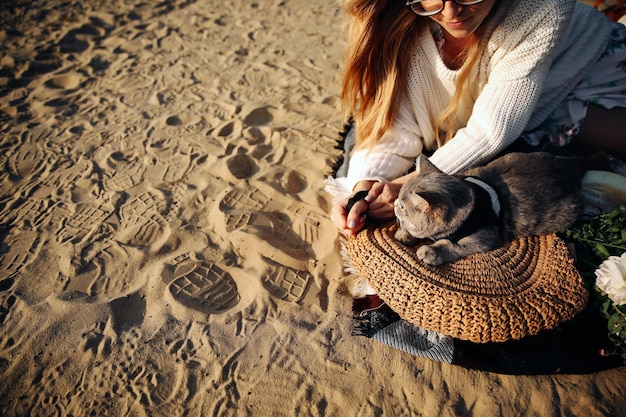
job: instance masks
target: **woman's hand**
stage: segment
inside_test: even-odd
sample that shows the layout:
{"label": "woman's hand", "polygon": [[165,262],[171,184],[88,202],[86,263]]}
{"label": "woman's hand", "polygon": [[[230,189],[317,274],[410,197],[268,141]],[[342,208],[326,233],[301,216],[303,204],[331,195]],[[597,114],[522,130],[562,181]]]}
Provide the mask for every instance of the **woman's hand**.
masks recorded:
{"label": "woman's hand", "polygon": [[341,202],[334,204],[332,210],[331,215],[331,219],[341,233],[351,236],[355,236],[365,225],[366,218],[379,221],[392,219],[394,217],[393,204],[399,192],[401,185],[400,183],[387,183],[371,181],[361,181],[355,185],[355,193],[361,191],[367,191],[367,195],[355,202],[348,213],[346,209],[350,198],[347,198]]}
{"label": "woman's hand", "polygon": [[356,235],[364,226],[366,214],[369,207],[369,203],[376,195],[370,196],[371,187],[377,182],[371,181],[361,181],[354,186],[355,194],[361,191],[366,191],[368,194],[364,198],[354,202],[348,213],[347,206],[351,197],[347,198],[340,202],[334,204],[332,208],[331,219],[341,233],[352,236]]}
{"label": "woman's hand", "polygon": [[371,200],[371,202],[368,207],[367,216],[371,219],[379,221],[389,220],[394,218],[394,203],[398,196],[402,184],[394,182],[388,183],[379,182],[373,185],[369,195],[375,194],[376,198]]}

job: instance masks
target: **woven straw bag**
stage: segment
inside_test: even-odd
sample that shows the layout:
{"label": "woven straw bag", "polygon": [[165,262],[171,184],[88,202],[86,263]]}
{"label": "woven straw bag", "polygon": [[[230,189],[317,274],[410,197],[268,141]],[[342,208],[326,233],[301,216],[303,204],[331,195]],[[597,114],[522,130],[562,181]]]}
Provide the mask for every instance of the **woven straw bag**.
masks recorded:
{"label": "woven straw bag", "polygon": [[536,334],[543,330],[551,329],[572,318],[585,307],[589,295],[564,241],[554,234],[521,238],[492,251],[481,253],[438,267],[427,265],[416,257],[416,247],[403,246],[392,237],[396,229],[395,225],[367,228],[346,242],[351,260],[359,275],[365,278],[383,300],[404,319],[420,327],[464,340],[480,343],[506,341]]}

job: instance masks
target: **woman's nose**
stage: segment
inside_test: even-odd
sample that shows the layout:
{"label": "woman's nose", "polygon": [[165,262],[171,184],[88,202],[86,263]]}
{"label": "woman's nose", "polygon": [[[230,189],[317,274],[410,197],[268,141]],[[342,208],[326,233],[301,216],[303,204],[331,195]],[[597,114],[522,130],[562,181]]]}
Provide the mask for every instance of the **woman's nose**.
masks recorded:
{"label": "woman's nose", "polygon": [[443,8],[440,13],[442,17],[447,20],[451,20],[461,13],[463,6],[459,5],[454,1],[448,0],[444,2]]}

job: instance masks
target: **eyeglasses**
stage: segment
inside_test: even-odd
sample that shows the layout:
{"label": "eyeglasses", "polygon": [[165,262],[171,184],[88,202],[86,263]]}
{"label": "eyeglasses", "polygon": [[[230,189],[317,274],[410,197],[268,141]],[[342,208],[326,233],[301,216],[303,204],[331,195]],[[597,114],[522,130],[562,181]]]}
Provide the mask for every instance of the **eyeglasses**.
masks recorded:
{"label": "eyeglasses", "polygon": [[[422,16],[428,16],[436,14],[442,11],[444,7],[444,2],[447,0],[408,0],[405,5],[410,8],[415,14]],[[468,6],[480,3],[485,0],[469,0],[465,1],[461,0],[451,0],[459,5],[464,6]]]}

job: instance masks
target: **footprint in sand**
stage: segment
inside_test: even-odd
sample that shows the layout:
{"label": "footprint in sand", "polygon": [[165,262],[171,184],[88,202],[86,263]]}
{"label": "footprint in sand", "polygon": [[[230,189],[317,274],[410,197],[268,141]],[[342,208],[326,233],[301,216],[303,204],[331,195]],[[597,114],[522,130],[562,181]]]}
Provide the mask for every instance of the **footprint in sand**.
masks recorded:
{"label": "footprint in sand", "polygon": [[274,296],[283,300],[293,302],[298,302],[303,298],[307,290],[311,276],[307,271],[298,270],[278,263],[264,257],[267,267],[261,278],[264,288]]}
{"label": "footprint in sand", "polygon": [[136,223],[126,222],[123,227],[115,236],[118,241],[125,244],[138,247],[147,247],[150,252],[156,252],[165,242],[169,236],[171,231],[169,225],[163,217],[157,213],[152,213],[151,215],[138,218]]}
{"label": "footprint in sand", "polygon": [[145,172],[145,178],[149,180],[151,184],[158,185],[164,183],[173,183],[181,180],[190,173],[193,167],[192,162],[199,156],[190,149],[181,149],[181,143],[170,135],[160,129],[159,131],[152,131],[149,135],[150,140],[147,146],[147,151],[151,161]]}
{"label": "footprint in sand", "polygon": [[165,119],[165,125],[172,127],[175,127],[191,125],[199,123],[201,119],[199,116],[185,116],[180,114],[176,114],[170,116]]}
{"label": "footprint in sand", "polygon": [[16,296],[13,294],[8,292],[13,286],[15,282],[14,278],[10,277],[8,278],[4,278],[0,280],[0,325],[4,323],[8,315],[10,310],[13,306],[17,300]]}
{"label": "footprint in sand", "polygon": [[67,202],[80,203],[84,203],[95,200],[98,196],[97,183],[97,176],[93,171],[93,165],[91,161],[80,156],[77,159],[65,158],[56,162],[52,169],[50,174],[42,179],[37,189],[33,191],[32,197],[47,200],[52,196],[62,199]]}
{"label": "footprint in sand", "polygon": [[4,242],[0,243],[0,280],[11,279],[16,276],[37,257],[44,243],[41,239],[40,235],[37,231],[31,230],[17,230],[7,234],[4,239]]}
{"label": "footprint in sand", "polygon": [[[204,115],[210,125],[217,126],[217,128],[210,131],[209,134],[213,133],[220,132],[223,127],[228,125],[232,120],[232,115],[236,114],[239,111],[237,106],[224,101],[219,93],[213,93],[203,89],[201,95],[205,101],[211,104],[206,107]],[[225,135],[219,135],[223,137]]]}
{"label": "footprint in sand", "polygon": [[248,225],[252,222],[255,213],[260,212],[266,207],[270,200],[266,195],[257,188],[247,189],[233,188],[226,194],[220,202],[219,207],[220,211],[225,214],[225,224],[227,232],[232,232]]}
{"label": "footprint in sand", "polygon": [[40,175],[44,172],[48,164],[46,163],[48,155],[35,144],[28,143],[21,146],[17,151],[9,157],[7,162],[6,167],[12,181],[22,181],[27,178]]}
{"label": "footprint in sand", "polygon": [[[304,266],[310,256],[311,244],[319,239],[319,228],[323,217],[304,206],[294,203],[280,205],[274,194],[271,198],[260,190],[249,186],[245,189],[231,189],[220,202],[220,210],[226,215],[226,232],[233,232],[239,230],[254,235],[264,246],[266,252],[261,254],[267,266],[261,278],[264,288],[274,296],[287,301],[298,302],[305,296],[311,277]],[[268,258],[270,253],[283,258],[284,262]],[[274,208],[280,207],[280,211]]]}
{"label": "footprint in sand", "polygon": [[135,292],[115,299],[109,302],[111,314],[111,326],[114,332],[118,335],[125,331],[142,326],[146,313],[146,301],[144,296],[140,292]]}
{"label": "footprint in sand", "polygon": [[54,206],[54,211],[52,212],[53,224],[59,225],[59,229],[56,234],[56,240],[61,243],[68,242],[76,243],[80,242],[86,237],[90,235],[96,231],[112,213],[112,209],[104,205],[96,206],[89,204],[79,204],[71,207],[61,202]]}
{"label": "footprint in sand", "polygon": [[[260,190],[249,186],[247,189],[232,188],[220,202],[219,208],[226,216],[225,223],[227,232],[232,232],[249,225],[254,227],[257,220],[260,229],[275,229],[275,231],[267,230],[281,240],[288,237],[284,230],[291,229],[302,242],[311,243],[319,240],[319,227],[323,220],[323,216],[302,205],[296,204],[284,204],[288,207],[279,207],[274,200],[271,208],[267,206],[272,200]],[[289,218],[281,218],[273,214],[279,210],[286,214]],[[255,215],[258,213],[264,213],[266,217]]]}
{"label": "footprint in sand", "polygon": [[236,212],[232,213],[225,213],[225,219],[226,231],[229,233],[242,228],[248,225],[251,221],[253,214],[250,212]]}
{"label": "footprint in sand", "polygon": [[175,358],[175,362],[180,363],[184,363],[188,366],[193,367],[201,367],[203,368],[207,366],[207,361],[203,359],[200,351],[207,351],[206,347],[212,348],[212,343],[206,336],[206,329],[202,329],[202,324],[197,322],[193,322],[186,327],[185,334],[176,340],[168,342],[169,352]]}
{"label": "footprint in sand", "polygon": [[243,126],[241,120],[231,120],[216,128],[215,133],[218,138],[236,138],[241,136],[243,130]]}
{"label": "footprint in sand", "polygon": [[13,204],[6,204],[5,209],[0,214],[0,221],[4,224],[10,224],[27,229],[37,229],[46,223],[50,217],[51,208],[55,204],[48,200],[31,199],[25,201],[19,200]]}
{"label": "footprint in sand", "polygon": [[164,216],[167,222],[173,227],[178,224],[180,224],[182,213],[190,202],[190,195],[193,194],[193,189],[188,185],[181,182],[176,182],[170,188],[167,196],[168,202],[168,208]]}
{"label": "footprint in sand", "polygon": [[169,224],[161,214],[167,209],[167,203],[164,195],[154,190],[134,190],[136,194],[127,200],[119,209],[120,227],[114,238],[120,242],[129,245],[141,247],[147,247],[152,252],[156,251],[165,243],[171,232]]}
{"label": "footprint in sand", "polygon": [[236,306],[241,298],[234,280],[230,274],[226,272],[213,262],[206,260],[198,260],[188,255],[184,255],[175,259],[165,268],[163,278],[168,283],[168,290],[173,299],[184,306],[201,312],[205,314],[212,314],[224,312]]}
{"label": "footprint in sand", "polygon": [[254,173],[258,171],[258,168],[253,159],[244,153],[240,153],[230,157],[226,160],[226,164],[230,173],[237,179],[240,180],[250,178]]}
{"label": "footprint in sand", "polygon": [[209,126],[204,118],[191,112],[189,113],[182,113],[172,114],[159,119],[159,121],[163,126],[164,131],[168,133],[169,135],[177,137],[184,136],[189,136],[199,134],[209,128]]}
{"label": "footprint in sand", "polygon": [[62,53],[81,53],[93,47],[94,43],[93,38],[101,37],[105,33],[104,29],[92,24],[83,24],[81,27],[69,30],[59,41],[59,46]]}
{"label": "footprint in sand", "polygon": [[196,352],[193,342],[189,339],[182,339],[174,341],[170,346],[170,350],[169,353],[175,356],[177,362],[187,362],[190,358],[194,356]]}
{"label": "footprint in sand", "polygon": [[89,351],[98,357],[103,358],[107,357],[111,352],[111,345],[115,339],[115,335],[107,324],[106,322],[98,322],[89,330],[80,336],[84,339],[83,346],[83,351],[88,352]]}
{"label": "footprint in sand", "polygon": [[311,247],[310,242],[302,239],[292,228],[292,222],[287,216],[282,213],[276,212],[258,212],[251,214],[245,229],[241,231],[255,235],[263,244],[267,244],[294,259],[303,261],[307,259],[309,255],[307,254]]}
{"label": "footprint in sand", "polygon": [[[80,383],[69,385],[70,391],[63,396],[59,396],[62,402],[65,399],[84,398],[86,392],[98,392],[102,398],[124,398],[121,391],[125,391],[144,409],[149,409],[153,406],[155,401],[164,405],[172,392],[167,388],[172,388],[169,383],[161,378],[161,371],[157,364],[151,361],[145,361],[138,347],[145,343],[142,333],[136,328],[132,328],[116,336],[111,326],[111,321],[97,323],[92,329],[83,334],[83,348],[85,352],[90,352],[99,357],[111,357],[115,359],[103,361],[95,367],[89,367],[82,370],[77,370]],[[49,386],[62,379],[68,371],[65,367],[71,365],[68,361],[52,370],[46,370],[34,388],[35,397],[44,395],[51,391]],[[81,410],[87,415],[109,415],[111,411],[111,401],[94,401],[89,403],[82,404]],[[38,403],[47,401],[43,399],[34,398],[33,402]]]}
{"label": "footprint in sand", "polygon": [[257,180],[268,184],[282,193],[291,194],[297,194],[305,190],[308,185],[306,178],[297,171],[289,169],[277,169],[259,178]]}
{"label": "footprint in sand", "polygon": [[242,135],[246,140],[248,144],[252,146],[262,144],[269,140],[273,133],[270,127],[264,126],[251,126],[242,131]]}
{"label": "footprint in sand", "polygon": [[250,187],[251,189],[234,188],[227,193],[220,202],[219,207],[222,212],[230,214],[231,213],[253,212],[260,211],[265,207],[266,207],[270,200],[264,193],[257,188]]}
{"label": "footprint in sand", "polygon": [[80,75],[76,73],[67,73],[65,74],[58,75],[45,82],[45,86],[49,88],[56,89],[69,90],[73,90],[77,88],[81,85],[82,79]]}
{"label": "footprint in sand", "polygon": [[104,296],[108,299],[123,297],[145,284],[147,277],[138,271],[136,265],[131,261],[132,257],[127,248],[112,241],[96,241],[86,246],[82,251],[75,264],[76,274],[71,277],[65,286],[64,291],[56,295],[61,300],[71,302],[90,302],[97,301],[97,296]]}
{"label": "footprint in sand", "polygon": [[140,183],[143,177],[146,167],[131,150],[125,152],[119,151],[111,153],[107,159],[103,181],[104,189],[112,191],[123,191],[131,188]]}
{"label": "footprint in sand", "polygon": [[32,60],[28,63],[28,68],[19,75],[16,79],[22,81],[15,84],[18,86],[21,86],[21,82],[49,73],[54,71],[58,69],[62,66],[62,62],[60,58],[55,56],[53,58],[49,55],[44,54],[40,57],[36,57],[36,59]]}
{"label": "footprint in sand", "polygon": [[271,106],[264,106],[257,108],[253,109],[248,113],[244,117],[243,121],[246,126],[262,126],[269,125],[274,119],[274,112],[277,110]]}
{"label": "footprint in sand", "polygon": [[285,211],[292,220],[292,228],[302,240],[311,243],[318,241],[320,237],[319,233],[320,229],[320,226],[324,220],[324,216],[321,215],[302,205],[297,205],[295,204],[288,207]]}

